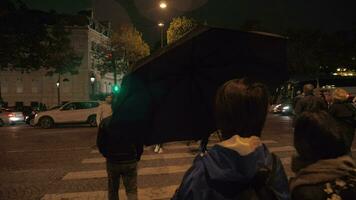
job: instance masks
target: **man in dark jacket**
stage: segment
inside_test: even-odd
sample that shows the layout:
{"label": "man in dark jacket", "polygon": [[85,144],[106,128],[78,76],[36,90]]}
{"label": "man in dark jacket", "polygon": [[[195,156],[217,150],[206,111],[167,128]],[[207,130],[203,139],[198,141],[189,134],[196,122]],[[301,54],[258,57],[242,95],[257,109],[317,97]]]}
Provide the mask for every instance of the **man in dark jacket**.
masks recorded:
{"label": "man in dark jacket", "polygon": [[290,184],[292,199],[301,200],[325,200],[330,199],[341,200],[356,199],[356,162],[349,156],[348,151],[343,134],[344,129],[334,118],[324,111],[318,112],[305,112],[298,117],[296,121],[294,135],[294,144],[298,154],[292,161],[292,169],[297,173],[296,177],[291,179]]}
{"label": "man in dark jacket", "polygon": [[297,116],[306,111],[310,111],[327,110],[327,106],[326,104],[321,97],[314,96],[313,92],[314,90],[314,86],[311,84],[305,84],[303,88],[304,97],[303,97],[299,100],[296,103],[295,109],[295,113]]}
{"label": "man in dark jacket", "polygon": [[127,136],[127,135],[116,132],[111,117],[105,119],[100,123],[97,141],[97,145],[101,154],[106,158],[106,162],[108,178],[108,200],[119,200],[118,193],[120,181],[120,178],[122,178],[125,188],[128,200],[137,200],[137,163],[140,159],[143,152],[143,144],[139,140],[135,140]]}
{"label": "man in dark jacket", "polygon": [[290,199],[288,187],[288,182],[281,161],[275,156],[270,153],[265,145],[261,142],[260,137],[266,117],[268,108],[268,97],[266,88],[262,84],[256,83],[251,83],[243,79],[241,80],[236,79],[229,81],[222,86],[219,90],[216,97],[216,113],[217,127],[220,131],[224,140],[207,151],[205,155],[196,157],[191,168],[186,173],[179,188],[178,188],[172,200],[203,200],[262,199],[267,200],[271,199],[286,200]]}

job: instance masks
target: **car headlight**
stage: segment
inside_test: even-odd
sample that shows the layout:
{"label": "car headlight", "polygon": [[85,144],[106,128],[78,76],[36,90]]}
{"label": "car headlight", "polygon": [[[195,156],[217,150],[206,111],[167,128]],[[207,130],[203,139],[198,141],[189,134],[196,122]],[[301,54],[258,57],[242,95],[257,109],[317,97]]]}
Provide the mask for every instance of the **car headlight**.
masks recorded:
{"label": "car headlight", "polygon": [[290,106],[285,106],[284,105],[283,110],[289,110],[290,108]]}

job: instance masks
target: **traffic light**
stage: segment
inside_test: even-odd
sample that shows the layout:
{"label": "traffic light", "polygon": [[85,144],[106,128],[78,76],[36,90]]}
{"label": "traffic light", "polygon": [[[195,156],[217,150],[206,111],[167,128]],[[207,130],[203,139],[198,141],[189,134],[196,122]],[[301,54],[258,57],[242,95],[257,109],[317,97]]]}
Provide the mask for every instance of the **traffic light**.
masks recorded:
{"label": "traffic light", "polygon": [[117,93],[116,94],[120,92],[120,86],[116,84],[114,85],[112,91],[113,89],[113,93]]}

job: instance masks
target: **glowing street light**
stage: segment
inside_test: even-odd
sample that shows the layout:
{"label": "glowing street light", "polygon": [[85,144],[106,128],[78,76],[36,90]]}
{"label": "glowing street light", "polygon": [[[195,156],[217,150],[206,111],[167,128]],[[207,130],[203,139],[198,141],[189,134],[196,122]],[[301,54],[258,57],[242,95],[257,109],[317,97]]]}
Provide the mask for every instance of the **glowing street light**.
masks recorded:
{"label": "glowing street light", "polygon": [[160,22],[159,24],[158,22],[158,26],[159,26],[161,30],[160,29],[161,43],[161,47],[162,49],[164,45],[163,44],[163,39],[164,41],[163,36],[164,38],[163,33],[164,35],[163,31],[164,23]]}
{"label": "glowing street light", "polygon": [[166,9],[167,7],[167,3],[165,1],[161,1],[159,5],[160,8],[162,9]]}

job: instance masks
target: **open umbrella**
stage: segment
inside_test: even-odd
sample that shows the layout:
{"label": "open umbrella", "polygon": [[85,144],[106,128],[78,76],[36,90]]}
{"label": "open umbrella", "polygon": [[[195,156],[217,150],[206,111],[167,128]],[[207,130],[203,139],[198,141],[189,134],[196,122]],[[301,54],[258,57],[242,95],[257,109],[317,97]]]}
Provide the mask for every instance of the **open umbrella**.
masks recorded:
{"label": "open umbrella", "polygon": [[246,77],[260,81],[272,87],[278,85],[288,79],[286,59],[286,40],[280,36],[269,34],[238,31],[219,28],[202,27],[192,32],[173,44],[155,53],[134,66],[132,72],[125,76],[122,85],[122,90],[116,99],[113,108],[112,129],[126,135],[143,138],[146,145],[172,141],[194,139],[198,139],[216,130],[214,115],[214,101],[216,92],[219,86],[230,79]]}

